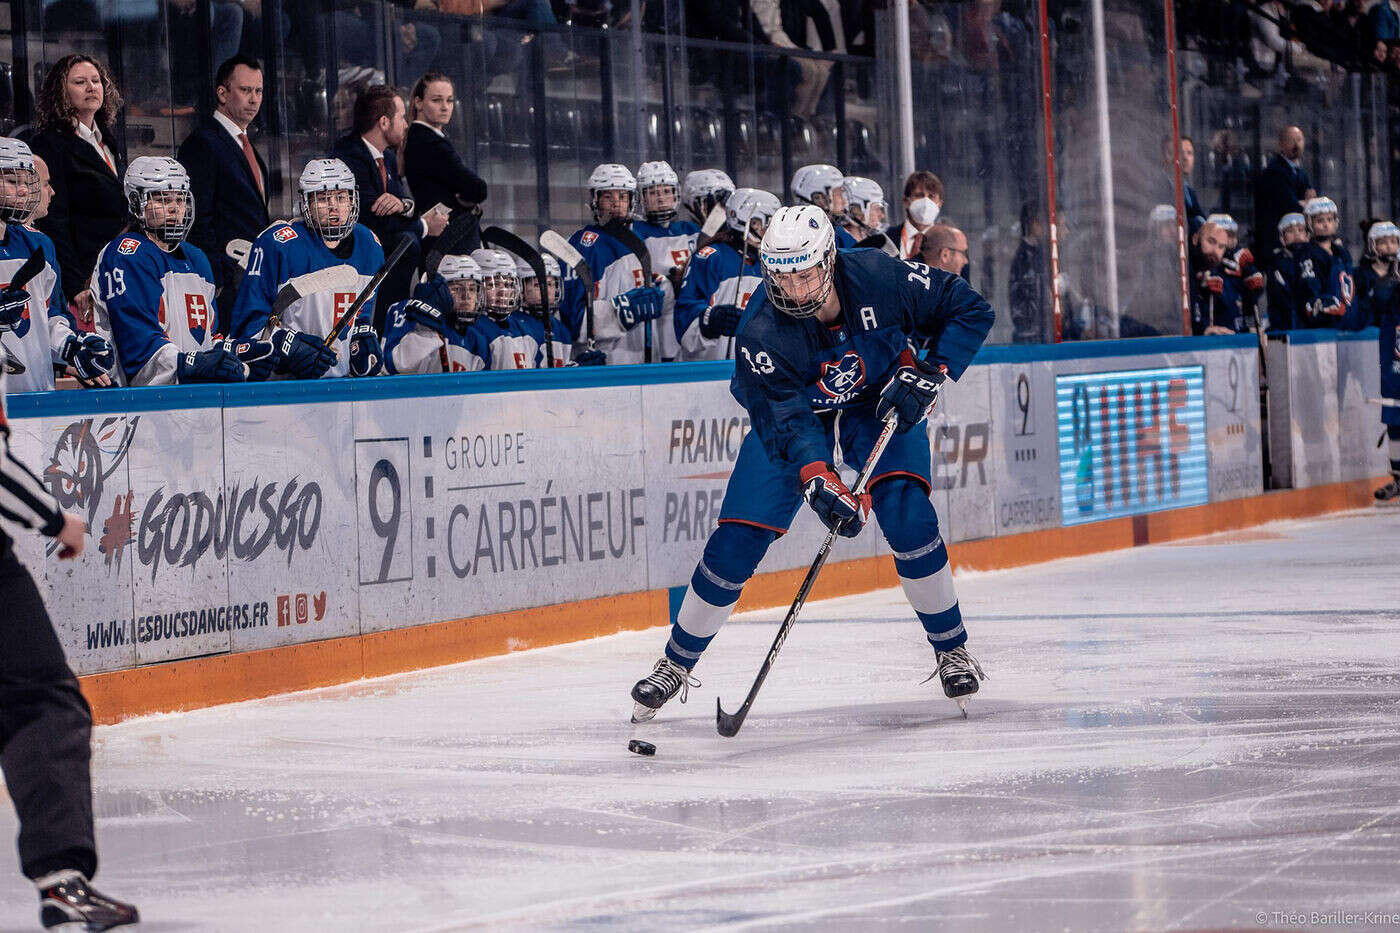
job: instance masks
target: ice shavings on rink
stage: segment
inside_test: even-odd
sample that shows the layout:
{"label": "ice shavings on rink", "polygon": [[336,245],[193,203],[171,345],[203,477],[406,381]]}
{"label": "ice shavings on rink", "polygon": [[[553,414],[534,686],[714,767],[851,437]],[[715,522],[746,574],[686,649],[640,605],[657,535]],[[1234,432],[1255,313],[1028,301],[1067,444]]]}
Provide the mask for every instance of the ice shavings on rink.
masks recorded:
{"label": "ice shavings on rink", "polygon": [[[663,628],[251,703],[137,721],[96,731],[95,776],[102,884],[135,900],[153,930],[449,930],[478,928],[757,928],[1023,930],[1289,929],[1272,912],[1400,910],[1400,685],[1394,556],[1400,513],[1360,512],[957,579],[973,650],[989,674],[965,721],[934,684],[918,685],[932,669],[932,652],[899,590],[809,604],[738,738],[714,733],[715,695],[737,706],[762,660],[782,609],[736,616],[695,670],[704,685],[642,727],[628,726],[629,689],[662,652]],[[33,891],[12,871],[0,879],[0,929],[33,927]],[[654,759],[627,753],[632,736],[657,744]],[[14,836],[8,809],[0,835]]]}

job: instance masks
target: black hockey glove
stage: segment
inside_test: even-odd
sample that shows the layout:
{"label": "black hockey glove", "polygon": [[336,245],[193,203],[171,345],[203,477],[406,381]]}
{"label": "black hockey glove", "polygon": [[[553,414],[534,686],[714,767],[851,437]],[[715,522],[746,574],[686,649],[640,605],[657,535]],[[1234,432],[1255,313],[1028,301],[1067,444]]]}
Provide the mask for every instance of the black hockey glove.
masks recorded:
{"label": "black hockey glove", "polygon": [[177,361],[177,380],[179,384],[210,383],[232,383],[246,381],[248,369],[235,354],[224,348],[222,344],[217,344],[211,348],[201,351],[186,352],[179,355]]}
{"label": "black hockey glove", "polygon": [[30,296],[26,289],[6,287],[0,291],[0,332],[6,332],[13,331],[19,324],[28,305]]}
{"label": "black hockey glove", "polygon": [[321,339],[303,332],[283,328],[276,331],[271,338],[277,357],[277,372],[290,375],[299,379],[316,379],[324,375],[336,362],[337,356]]}
{"label": "black hockey glove", "polygon": [[743,311],[737,306],[725,304],[709,307],[702,314],[699,324],[701,335],[709,340],[724,336],[734,336]]}
{"label": "black hockey glove", "polygon": [[351,376],[360,377],[377,375],[383,367],[383,351],[379,336],[370,325],[360,324],[350,330],[349,353],[349,371]]}
{"label": "black hockey glove", "polygon": [[907,349],[900,357],[900,367],[881,391],[876,413],[876,418],[882,421],[891,410],[898,413],[897,434],[909,431],[925,418],[935,403],[942,383],[947,379],[946,374],[942,369],[919,359]]}

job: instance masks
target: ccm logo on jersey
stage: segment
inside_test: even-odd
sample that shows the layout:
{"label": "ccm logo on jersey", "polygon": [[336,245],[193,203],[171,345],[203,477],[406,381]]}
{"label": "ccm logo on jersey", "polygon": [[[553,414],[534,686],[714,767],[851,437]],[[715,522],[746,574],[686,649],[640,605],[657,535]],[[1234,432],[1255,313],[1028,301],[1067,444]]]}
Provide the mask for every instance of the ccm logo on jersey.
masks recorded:
{"label": "ccm logo on jersey", "polygon": [[598,236],[596,232],[588,231],[583,234],[581,238],[581,245],[587,247],[592,245],[596,241]]}
{"label": "ccm logo on jersey", "polygon": [[818,386],[828,396],[838,401],[844,401],[865,382],[865,367],[862,359],[857,353],[849,352],[837,361],[822,363]]}
{"label": "ccm logo on jersey", "polygon": [[274,239],[280,243],[285,243],[298,237],[295,230],[290,227],[282,227],[274,233]]}
{"label": "ccm logo on jersey", "polygon": [[124,238],[120,243],[118,247],[118,252],[123,255],[131,255],[136,253],[140,245],[140,240],[133,238]]}

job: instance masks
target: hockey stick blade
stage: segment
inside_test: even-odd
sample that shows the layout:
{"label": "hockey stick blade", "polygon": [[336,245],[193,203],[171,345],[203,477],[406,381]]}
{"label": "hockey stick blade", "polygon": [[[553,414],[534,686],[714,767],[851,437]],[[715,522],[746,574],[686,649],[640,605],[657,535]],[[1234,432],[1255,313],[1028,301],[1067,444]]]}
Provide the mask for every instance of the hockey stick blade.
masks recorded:
{"label": "hockey stick blade", "polygon": [[724,226],[727,215],[724,206],[720,204],[716,204],[707,216],[701,229],[695,250],[696,252],[712,244]]}
{"label": "hockey stick blade", "polygon": [[1378,405],[1384,407],[1400,407],[1400,399],[1380,398],[1367,398],[1366,403]]}
{"label": "hockey stick blade", "polygon": [[499,246],[524,260],[535,273],[540,288],[542,303],[545,309],[544,320],[546,343],[546,364],[549,369],[554,368],[552,317],[554,309],[549,302],[549,292],[547,271],[541,254],[520,237],[497,226],[491,226],[482,231],[482,240],[484,244]]}
{"label": "hockey stick blade", "polygon": [[345,291],[355,288],[358,284],[359,272],[348,264],[341,264],[294,277],[282,285],[275,296],[269,317],[271,323],[278,326],[284,312],[295,302],[315,293]]}
{"label": "hockey stick blade", "polygon": [[[779,653],[798,617],[813,586],[829,555],[837,533],[835,529],[830,529],[800,586],[796,596],[782,623],[754,682],[741,707],[733,714],[726,713],[717,697],[716,729],[722,737],[733,737],[738,733],[760,689],[773,666]],[[874,469],[894,433],[898,420],[897,413],[892,411],[885,419],[880,432],[852,491],[857,500],[864,493]]]}
{"label": "hockey stick blade", "polygon": [[881,250],[895,258],[899,258],[899,250],[885,233],[876,233],[861,240],[855,244],[855,248],[872,248]]}
{"label": "hockey stick blade", "polygon": [[337,321],[325,339],[325,345],[330,348],[338,341],[345,330],[356,317],[396,264],[416,239],[411,233],[403,233],[392,253],[370,281],[358,295],[352,304]]}
{"label": "hockey stick blade", "polygon": [[228,258],[232,259],[240,267],[246,269],[248,258],[250,254],[252,244],[249,240],[236,238],[228,241],[225,248],[225,252]]}
{"label": "hockey stick blade", "polygon": [[552,230],[545,230],[539,237],[540,248],[555,256],[567,266],[573,269],[583,286],[587,332],[586,339],[589,351],[595,348],[592,298],[594,291],[594,277],[582,255],[563,236]]}

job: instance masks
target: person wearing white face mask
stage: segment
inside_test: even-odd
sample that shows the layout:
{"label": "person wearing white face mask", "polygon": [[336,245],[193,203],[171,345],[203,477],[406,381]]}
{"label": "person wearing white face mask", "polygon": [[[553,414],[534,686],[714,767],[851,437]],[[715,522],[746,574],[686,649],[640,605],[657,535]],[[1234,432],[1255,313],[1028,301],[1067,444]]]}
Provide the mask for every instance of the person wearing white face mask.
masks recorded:
{"label": "person wearing white face mask", "polygon": [[907,259],[917,256],[921,250],[921,239],[923,232],[936,223],[944,203],[944,188],[940,179],[933,172],[923,170],[912,172],[905,182],[903,199],[904,217],[903,223],[891,225],[886,231],[888,236],[899,248],[901,257]]}

